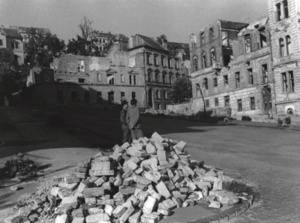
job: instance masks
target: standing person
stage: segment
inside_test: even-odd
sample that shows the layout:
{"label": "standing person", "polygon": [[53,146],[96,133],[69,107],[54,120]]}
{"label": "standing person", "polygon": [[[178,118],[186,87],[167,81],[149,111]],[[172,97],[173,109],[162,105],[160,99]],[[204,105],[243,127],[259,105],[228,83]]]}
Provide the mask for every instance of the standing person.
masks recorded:
{"label": "standing person", "polygon": [[123,134],[123,138],[122,143],[129,142],[127,143],[131,143],[132,139],[131,136],[131,132],[127,123],[126,118],[128,106],[128,102],[125,100],[124,99],[121,103],[122,109],[120,113],[120,120],[122,127]]}
{"label": "standing person", "polygon": [[140,114],[139,109],[137,105],[137,101],[136,99],[132,99],[130,103],[131,105],[132,106],[128,109],[126,118],[129,128],[131,131],[132,140],[133,139],[138,139],[142,137],[143,137],[142,126],[140,120]]}

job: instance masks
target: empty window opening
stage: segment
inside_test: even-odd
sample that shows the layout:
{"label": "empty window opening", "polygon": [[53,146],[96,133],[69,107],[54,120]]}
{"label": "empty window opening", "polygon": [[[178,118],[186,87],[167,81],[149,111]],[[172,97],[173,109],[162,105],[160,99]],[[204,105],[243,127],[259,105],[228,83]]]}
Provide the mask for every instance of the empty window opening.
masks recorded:
{"label": "empty window opening", "polygon": [[276,5],[276,13],[277,21],[280,21],[281,19],[281,4],[279,3],[277,4]]}
{"label": "empty window opening", "polygon": [[231,59],[230,55],[225,55],[227,54],[223,55],[224,61],[224,66],[228,66],[231,61]]}
{"label": "empty window opening", "polygon": [[197,65],[198,61],[197,56],[194,56],[193,59],[194,71],[197,71],[198,69],[198,63]]}
{"label": "empty window opening", "polygon": [[222,31],[222,45],[227,47],[230,46],[229,43],[228,32],[226,31]]}
{"label": "empty window opening", "polygon": [[170,73],[169,76],[169,83],[172,84],[173,82],[173,76],[174,78],[173,73]]}
{"label": "empty window opening", "polygon": [[165,66],[165,57],[163,56],[161,56],[161,65],[164,66]]}
{"label": "empty window opening", "polygon": [[243,110],[242,107],[242,99],[238,99],[237,101],[238,107],[238,111],[242,111]]}
{"label": "empty window opening", "polygon": [[114,92],[112,91],[110,92],[108,92],[108,101],[109,103],[113,103],[114,101]]}
{"label": "empty window opening", "polygon": [[278,53],[280,53],[280,57],[286,56],[285,55],[285,46],[284,41],[281,37],[279,40],[279,48],[280,52]]}
{"label": "empty window opening", "polygon": [[228,86],[228,75],[225,75],[223,76],[224,80],[224,86]]}
{"label": "empty window opening", "polygon": [[215,50],[213,47],[211,50],[211,65],[214,66],[216,62],[216,59]]}
{"label": "empty window opening", "polygon": [[205,78],[203,80],[203,86],[205,90],[208,90],[208,80],[209,79]]}
{"label": "empty window opening", "polygon": [[285,73],[287,72],[282,73],[282,88],[284,93],[289,92],[293,92],[294,90],[294,78],[293,71],[288,71],[290,72]]}
{"label": "empty window opening", "polygon": [[158,66],[158,62],[159,58],[158,60],[158,55],[154,55],[154,65],[157,66]]}
{"label": "empty window opening", "polygon": [[125,81],[124,74],[121,74],[120,77],[122,83],[126,82]]}
{"label": "empty window opening", "polygon": [[260,44],[261,48],[267,47],[267,38],[264,34],[260,33]]}
{"label": "empty window opening", "polygon": [[263,64],[262,67],[262,73],[263,83],[268,83],[269,81],[268,72],[268,68],[267,64]]}
{"label": "empty window opening", "polygon": [[248,69],[248,73],[249,81],[248,83],[252,85],[254,84],[254,81],[252,68],[250,69]]}
{"label": "empty window opening", "polygon": [[125,92],[121,92],[121,101],[125,100]]}
{"label": "empty window opening", "polygon": [[156,71],[155,78],[155,82],[159,82],[159,71]]}
{"label": "empty window opening", "polygon": [[236,88],[240,88],[240,72],[236,72],[235,74]]}
{"label": "empty window opening", "polygon": [[289,35],[287,36],[286,37],[286,55],[289,55],[291,52],[291,39]]}
{"label": "empty window opening", "polygon": [[172,66],[172,58],[168,58],[168,67],[171,68]]}
{"label": "empty window opening", "polygon": [[133,91],[131,96],[133,100],[134,99],[136,98],[136,93],[134,92]]}
{"label": "empty window opening", "polygon": [[114,85],[114,74],[107,74],[107,82],[112,85]]}
{"label": "empty window opening", "polygon": [[211,40],[215,39],[214,38],[214,30],[215,29],[211,28],[209,29],[210,39]]}
{"label": "empty window opening", "polygon": [[244,39],[245,43],[245,53],[248,54],[246,53],[251,53],[251,37],[248,33],[248,35],[245,35]]}
{"label": "empty window opening", "polygon": [[81,83],[85,83],[85,79],[83,78],[78,78],[78,82]]}
{"label": "empty window opening", "polygon": [[149,66],[150,62],[150,54],[148,54],[146,55],[147,59],[147,63]]}
{"label": "empty window opening", "polygon": [[213,79],[214,87],[218,87],[218,82],[217,78],[215,78]]}
{"label": "empty window opening", "polygon": [[289,72],[289,83],[290,91],[293,92],[294,90],[294,80],[293,71],[289,71],[288,74]]}
{"label": "empty window opening", "polygon": [[204,45],[205,41],[205,36],[203,31],[200,35],[200,41],[201,45]]}
{"label": "empty window opening", "polygon": [[230,105],[230,97],[228,96],[224,96],[224,105],[225,107],[229,107]]}
{"label": "empty window opening", "polygon": [[78,72],[85,72],[85,67],[84,60],[78,60]]}
{"label": "empty window opening", "polygon": [[207,64],[206,66],[206,56],[204,52],[202,55],[202,67],[205,68],[206,68]]}
{"label": "empty window opening", "polygon": [[255,110],[256,108],[255,101],[255,97],[250,97],[250,108],[251,110]]}
{"label": "empty window opening", "polygon": [[219,106],[219,102],[218,98],[216,98],[214,99],[215,105],[215,107],[218,107]]}
{"label": "empty window opening", "polygon": [[283,5],[284,17],[287,18],[289,17],[288,2],[287,0],[283,0]]}

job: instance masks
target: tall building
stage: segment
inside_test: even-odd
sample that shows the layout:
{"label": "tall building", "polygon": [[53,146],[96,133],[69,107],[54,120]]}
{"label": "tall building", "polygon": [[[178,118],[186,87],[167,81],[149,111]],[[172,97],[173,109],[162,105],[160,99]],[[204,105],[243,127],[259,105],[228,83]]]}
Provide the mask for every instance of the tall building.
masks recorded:
{"label": "tall building", "polygon": [[[23,38],[16,30],[5,28],[2,26],[0,29],[0,49],[1,49],[7,49],[11,56],[11,59],[15,61],[18,65],[20,65],[24,64],[24,50],[22,38],[23,40]],[[0,52],[1,55],[0,56],[4,56],[2,54],[2,50]]]}
{"label": "tall building", "polygon": [[273,63],[272,68],[274,72],[275,86],[275,92],[276,98],[275,107],[278,114],[300,114],[300,47],[300,2],[297,0],[268,0],[269,20],[271,31],[271,47]]}

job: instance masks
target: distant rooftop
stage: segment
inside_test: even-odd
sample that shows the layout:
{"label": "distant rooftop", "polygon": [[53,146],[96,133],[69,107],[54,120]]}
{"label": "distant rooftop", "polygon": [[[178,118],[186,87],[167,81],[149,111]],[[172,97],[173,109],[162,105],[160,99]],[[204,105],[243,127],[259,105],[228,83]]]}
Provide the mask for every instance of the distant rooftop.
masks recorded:
{"label": "distant rooftop", "polygon": [[10,26],[10,29],[12,29],[16,30],[21,33],[30,33],[30,31],[32,28],[36,30],[38,33],[45,34],[50,33],[50,30],[48,28],[44,28],[28,27],[14,26]]}
{"label": "distant rooftop", "polygon": [[11,37],[23,39],[23,38],[16,30],[12,29],[5,28],[1,28],[1,29],[4,33],[6,36]]}
{"label": "distant rooftop", "polygon": [[164,51],[169,51],[167,50],[163,47],[155,40],[153,38],[138,34],[134,35],[137,36],[139,36],[142,40],[143,38],[144,43],[141,45],[137,45],[133,47],[136,48],[142,46],[148,47],[159,50]]}
{"label": "distant rooftop", "polygon": [[249,25],[248,24],[248,23],[233,22],[231,21],[219,20],[222,28],[229,29],[234,29],[239,30]]}

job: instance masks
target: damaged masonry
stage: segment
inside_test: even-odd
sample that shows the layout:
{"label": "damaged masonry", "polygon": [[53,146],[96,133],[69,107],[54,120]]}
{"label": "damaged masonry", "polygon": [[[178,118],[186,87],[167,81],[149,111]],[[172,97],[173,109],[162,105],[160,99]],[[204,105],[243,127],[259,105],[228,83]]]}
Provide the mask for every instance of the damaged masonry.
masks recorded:
{"label": "damaged masonry", "polygon": [[224,184],[234,179],[223,175],[223,172],[196,160],[191,160],[189,154],[185,151],[186,143],[182,141],[178,142],[174,140],[163,138],[155,132],[150,139],[145,137],[135,141],[131,144],[126,143],[121,146],[115,145],[113,154],[109,156],[99,153],[90,159],[79,164],[74,171],[62,179],[52,182],[51,186],[46,186],[38,192],[32,195],[31,199],[19,203],[19,207],[23,206],[24,213],[21,218],[27,222],[49,222],[62,223],[71,222],[76,223],[121,222],[138,223],[136,222],[154,223],[172,214],[174,209],[201,204],[213,208],[229,207],[247,200],[253,200],[252,196],[245,193],[239,194],[224,190]]}

